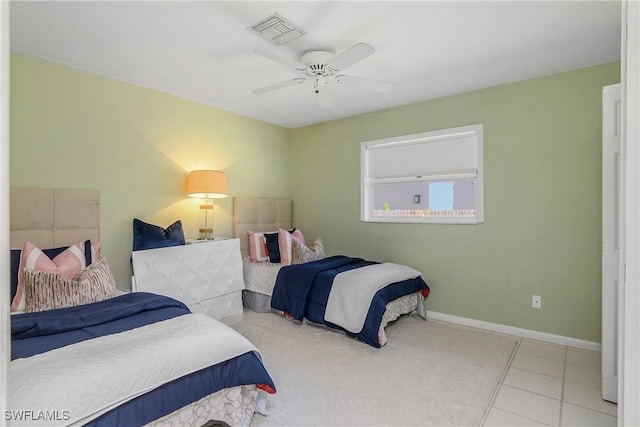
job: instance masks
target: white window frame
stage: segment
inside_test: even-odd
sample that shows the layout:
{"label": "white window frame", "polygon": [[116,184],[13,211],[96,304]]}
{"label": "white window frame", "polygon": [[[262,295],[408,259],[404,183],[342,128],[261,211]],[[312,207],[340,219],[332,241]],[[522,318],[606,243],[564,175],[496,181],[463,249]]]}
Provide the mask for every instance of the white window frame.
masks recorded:
{"label": "white window frame", "polygon": [[[361,222],[418,223],[459,224],[476,224],[484,222],[483,195],[483,124],[477,124],[382,139],[361,142]],[[475,179],[476,184],[475,203],[475,216],[432,216],[374,215],[373,197],[375,184],[429,181],[456,180],[459,179]],[[471,149],[476,151],[468,153],[471,157],[475,156],[474,166],[455,170],[441,170],[437,171],[426,169],[420,172],[412,171],[403,172],[393,176],[375,177],[370,174],[372,153],[378,149],[388,149],[406,147],[417,144],[441,143],[451,141],[453,149],[456,139],[460,142],[461,138],[473,138],[475,143]]]}

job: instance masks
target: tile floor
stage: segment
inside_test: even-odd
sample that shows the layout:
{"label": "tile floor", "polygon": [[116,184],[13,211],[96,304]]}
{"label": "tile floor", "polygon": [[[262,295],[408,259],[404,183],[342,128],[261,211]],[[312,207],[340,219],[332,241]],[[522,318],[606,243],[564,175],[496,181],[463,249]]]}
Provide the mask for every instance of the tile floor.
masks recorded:
{"label": "tile floor", "polygon": [[596,426],[600,427],[617,425],[616,415],[617,405],[601,399],[601,383],[600,376],[601,362],[600,353],[541,342],[523,338],[519,344],[516,353],[487,413],[483,426]]}

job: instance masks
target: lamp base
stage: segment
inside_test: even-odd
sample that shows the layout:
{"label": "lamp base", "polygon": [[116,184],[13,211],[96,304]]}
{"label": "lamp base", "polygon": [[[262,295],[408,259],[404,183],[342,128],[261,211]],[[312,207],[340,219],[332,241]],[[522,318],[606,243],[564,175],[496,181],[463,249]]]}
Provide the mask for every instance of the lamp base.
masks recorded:
{"label": "lamp base", "polygon": [[212,240],[213,238],[213,228],[200,228],[199,230],[200,236],[200,240]]}
{"label": "lamp base", "polygon": [[200,233],[200,240],[213,240],[213,228],[202,228],[198,230]]}

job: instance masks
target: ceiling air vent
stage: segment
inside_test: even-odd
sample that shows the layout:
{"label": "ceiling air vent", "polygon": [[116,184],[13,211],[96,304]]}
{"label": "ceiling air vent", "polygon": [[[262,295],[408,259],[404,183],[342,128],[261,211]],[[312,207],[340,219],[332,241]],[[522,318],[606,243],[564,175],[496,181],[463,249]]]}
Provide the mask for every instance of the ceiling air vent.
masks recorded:
{"label": "ceiling air vent", "polygon": [[277,13],[276,13],[248,28],[249,31],[253,32],[279,46],[298,38],[306,34],[306,31],[300,28]]}

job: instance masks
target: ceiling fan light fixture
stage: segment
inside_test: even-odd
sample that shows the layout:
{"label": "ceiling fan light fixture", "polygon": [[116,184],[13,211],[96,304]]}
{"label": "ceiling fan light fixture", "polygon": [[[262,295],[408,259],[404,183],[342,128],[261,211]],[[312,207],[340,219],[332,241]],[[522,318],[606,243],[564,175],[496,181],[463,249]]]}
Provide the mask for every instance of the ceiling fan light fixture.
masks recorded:
{"label": "ceiling fan light fixture", "polygon": [[332,99],[329,89],[329,83],[383,93],[389,93],[395,88],[392,83],[347,75],[334,75],[339,71],[369,56],[376,51],[373,47],[365,43],[357,43],[336,56],[330,49],[314,49],[303,52],[298,62],[268,51],[254,50],[255,53],[307,75],[308,77],[288,80],[253,90],[253,94],[261,94],[302,83],[308,79],[313,81],[313,87],[319,107],[326,108],[332,106]]}

